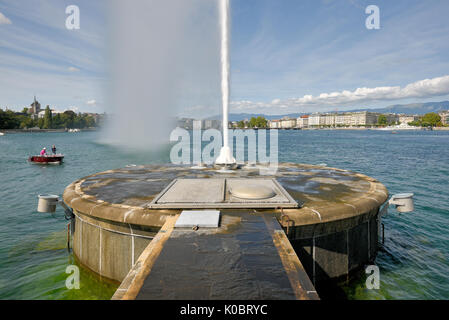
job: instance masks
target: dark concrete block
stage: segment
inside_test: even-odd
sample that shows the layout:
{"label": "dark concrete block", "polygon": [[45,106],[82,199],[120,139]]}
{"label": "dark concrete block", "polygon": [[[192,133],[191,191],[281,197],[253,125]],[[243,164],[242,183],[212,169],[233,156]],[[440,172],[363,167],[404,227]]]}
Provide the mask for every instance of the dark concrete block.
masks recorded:
{"label": "dark concrete block", "polygon": [[348,260],[348,264],[349,271],[355,270],[361,267],[369,261],[369,229],[368,222],[359,225],[352,229],[348,230],[348,247],[349,251]]}
{"label": "dark concrete block", "polygon": [[376,257],[378,248],[379,239],[378,232],[379,232],[378,227],[378,223],[377,216],[376,216],[371,219],[369,223],[370,233],[370,261],[374,261]]}
{"label": "dark concrete block", "polygon": [[341,232],[315,238],[315,244],[314,248],[315,252],[315,280],[318,281],[339,277],[348,273],[347,231]]}
{"label": "dark concrete block", "polygon": [[291,241],[291,243],[295,251],[305,270],[311,280],[313,281],[313,243],[312,239],[304,239],[300,240],[297,240]]}

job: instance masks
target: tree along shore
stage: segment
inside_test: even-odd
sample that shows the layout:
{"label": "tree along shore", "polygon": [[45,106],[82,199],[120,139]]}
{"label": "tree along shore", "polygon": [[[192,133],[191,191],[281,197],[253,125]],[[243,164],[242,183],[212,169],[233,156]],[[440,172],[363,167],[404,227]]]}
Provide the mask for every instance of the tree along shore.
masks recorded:
{"label": "tree along shore", "polygon": [[[48,129],[32,128],[26,129],[0,129],[2,133],[10,133],[8,134],[17,133],[47,133],[45,132],[55,133],[68,132],[69,129]],[[83,131],[97,131],[99,127],[91,127],[89,128],[85,128],[79,130]]]}
{"label": "tree along shore", "polygon": [[79,113],[77,114],[70,110],[53,115],[48,105],[42,118],[34,119],[29,115],[24,108],[24,112],[16,112],[9,110],[4,111],[0,108],[0,130],[9,129],[31,129],[35,130],[36,128],[43,129],[80,129],[96,127],[96,123],[94,118],[91,115]]}

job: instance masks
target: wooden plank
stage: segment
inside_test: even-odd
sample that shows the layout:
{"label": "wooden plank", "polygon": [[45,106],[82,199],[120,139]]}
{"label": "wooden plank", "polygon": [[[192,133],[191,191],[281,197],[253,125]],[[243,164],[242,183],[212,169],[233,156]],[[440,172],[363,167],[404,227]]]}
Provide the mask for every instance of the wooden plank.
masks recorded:
{"label": "wooden plank", "polygon": [[290,281],[292,287],[298,300],[319,300],[319,297],[314,287],[303,266],[295,252],[290,242],[275,217],[271,215],[264,215],[264,220],[273,239],[274,244],[277,249],[283,265]]}
{"label": "wooden plank", "polygon": [[164,246],[165,242],[169,239],[179,215],[175,216],[171,216],[167,218],[165,223],[158,233],[142,253],[137,261],[119,287],[112,298],[112,300],[134,300],[138,294],[145,280],[150,273],[153,266],[160,254]]}

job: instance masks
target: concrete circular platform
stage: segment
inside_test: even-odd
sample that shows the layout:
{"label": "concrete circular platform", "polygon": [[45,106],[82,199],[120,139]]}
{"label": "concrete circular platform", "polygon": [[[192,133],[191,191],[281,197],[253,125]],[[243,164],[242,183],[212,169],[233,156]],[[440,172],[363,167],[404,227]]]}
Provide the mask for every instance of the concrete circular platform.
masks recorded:
{"label": "concrete circular platform", "polygon": [[179,214],[182,210],[166,209],[150,209],[146,206],[165,188],[175,179],[214,178],[275,178],[294,200],[303,203],[302,208],[276,209],[221,209],[222,216],[230,215],[235,216],[239,211],[252,212],[270,212],[275,215],[283,227],[310,277],[314,282],[344,276],[373,260],[377,251],[379,216],[379,208],[388,199],[388,191],[380,182],[365,175],[334,168],[288,163],[281,163],[275,176],[259,176],[259,167],[245,167],[232,173],[218,173],[214,167],[200,170],[182,166],[160,165],[136,166],[102,172],[75,181],[64,190],[63,199],[74,211],[76,218],[73,246],[74,252],[80,262],[104,277],[122,281],[143,250],[168,217]]}

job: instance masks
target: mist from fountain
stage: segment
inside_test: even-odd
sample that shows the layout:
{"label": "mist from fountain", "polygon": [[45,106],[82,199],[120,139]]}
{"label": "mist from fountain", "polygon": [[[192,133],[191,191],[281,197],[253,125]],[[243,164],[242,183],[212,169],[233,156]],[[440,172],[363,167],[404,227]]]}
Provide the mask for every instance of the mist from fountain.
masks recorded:
{"label": "mist from fountain", "polygon": [[101,141],[131,148],[149,150],[168,145],[171,130],[175,128],[175,116],[182,114],[192,118],[219,113],[220,99],[220,43],[217,1],[199,0],[173,0],[167,1],[145,0],[135,0],[131,1],[113,0],[110,5],[109,21],[108,76],[110,80],[106,88],[106,112],[110,114]]}

